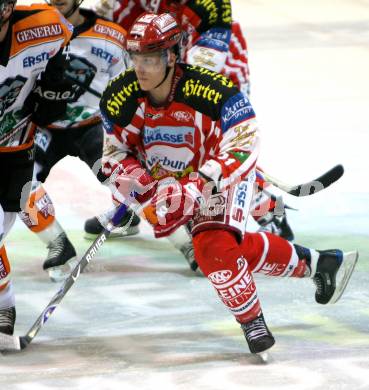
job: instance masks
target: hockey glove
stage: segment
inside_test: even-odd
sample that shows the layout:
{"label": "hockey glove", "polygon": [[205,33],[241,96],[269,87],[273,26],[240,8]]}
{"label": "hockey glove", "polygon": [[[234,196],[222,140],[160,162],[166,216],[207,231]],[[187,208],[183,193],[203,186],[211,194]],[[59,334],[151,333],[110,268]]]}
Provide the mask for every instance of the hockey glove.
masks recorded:
{"label": "hockey glove", "polygon": [[136,199],[138,203],[143,204],[152,198],[156,191],[157,183],[152,177],[141,165],[134,157],[128,157],[121,161],[120,164],[113,167],[107,167],[105,163],[103,171],[113,171],[109,179],[109,186],[112,192],[114,200],[120,203],[124,203],[127,205],[134,203]]}
{"label": "hockey glove", "polygon": [[154,227],[154,233],[156,238],[165,237],[173,233],[176,229],[185,224],[192,218],[194,213],[201,204],[203,197],[206,197],[207,187],[204,180],[197,174],[191,174],[190,179],[187,177],[178,181],[173,179],[168,182],[165,178],[159,186],[156,194],[151,201],[149,206],[145,208],[144,212],[147,219]]}
{"label": "hockey glove", "polygon": [[77,87],[69,77],[67,77],[67,72],[70,67],[70,59],[63,52],[62,48],[58,53],[49,60],[45,70],[37,81],[33,90],[28,100],[34,102],[34,112],[32,118],[33,122],[39,126],[44,127],[64,117],[66,113],[67,104],[76,101],[79,96]]}

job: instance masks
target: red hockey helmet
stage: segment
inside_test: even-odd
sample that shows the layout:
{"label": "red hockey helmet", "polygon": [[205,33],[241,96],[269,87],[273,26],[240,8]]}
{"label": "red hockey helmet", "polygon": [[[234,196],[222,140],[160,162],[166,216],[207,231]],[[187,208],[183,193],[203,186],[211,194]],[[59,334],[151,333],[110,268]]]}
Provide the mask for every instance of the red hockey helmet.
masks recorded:
{"label": "red hockey helmet", "polygon": [[181,36],[181,30],[177,22],[174,17],[167,13],[158,14],[148,13],[144,13],[135,20],[128,33],[126,43],[127,52],[148,53],[163,50],[176,46],[180,42]]}

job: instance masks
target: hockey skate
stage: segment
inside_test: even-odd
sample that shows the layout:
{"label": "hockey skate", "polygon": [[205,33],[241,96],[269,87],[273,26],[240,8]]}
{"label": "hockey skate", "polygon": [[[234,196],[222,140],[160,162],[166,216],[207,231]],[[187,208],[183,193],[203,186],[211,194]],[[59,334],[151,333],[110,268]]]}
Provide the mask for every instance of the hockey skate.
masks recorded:
{"label": "hockey skate", "polygon": [[194,254],[194,250],[193,246],[192,241],[189,241],[184,244],[179,248],[182,254],[183,254],[189,265],[191,270],[195,272],[198,268],[198,265],[195,259]]}
{"label": "hockey skate", "polygon": [[247,323],[241,324],[241,327],[243,331],[251,353],[256,354],[260,354],[264,352],[273,346],[275,342],[275,340],[272,334],[269,330],[266,324],[262,313],[253,320]]}
{"label": "hockey skate", "polygon": [[316,286],[315,298],[317,303],[324,304],[332,304],[338,301],[342,295],[349,281],[356,264],[359,256],[357,251],[344,253],[340,250],[333,249],[335,250],[329,250],[319,251],[319,256],[316,267],[316,271],[313,277],[313,280]]}
{"label": "hockey skate", "polygon": [[47,247],[49,250],[47,258],[43,265],[43,269],[48,272],[50,279],[54,282],[59,282],[67,278],[76,265],[77,265],[76,252],[73,246],[64,232],[63,232],[53,241],[49,243]]}
{"label": "hockey skate", "polygon": [[[128,210],[120,225],[113,229],[109,236],[109,239],[114,238],[120,238],[128,236],[135,235],[139,233],[139,229],[140,219],[137,215],[130,210]],[[89,219],[85,222],[84,229],[85,233],[84,238],[91,240],[93,240],[103,231],[104,227],[99,220],[108,222],[110,218],[110,213],[99,218],[95,217]],[[126,225],[129,223],[129,226]]]}
{"label": "hockey skate", "polygon": [[15,307],[12,307],[4,309],[0,309],[0,333],[3,333],[9,335],[13,335],[15,322],[16,318],[16,312]]}
{"label": "hockey skate", "polygon": [[263,217],[258,220],[260,226],[259,231],[264,232],[268,232],[279,236],[284,239],[288,241],[294,241],[294,234],[287,220],[286,214],[281,216],[273,215],[272,218]]}

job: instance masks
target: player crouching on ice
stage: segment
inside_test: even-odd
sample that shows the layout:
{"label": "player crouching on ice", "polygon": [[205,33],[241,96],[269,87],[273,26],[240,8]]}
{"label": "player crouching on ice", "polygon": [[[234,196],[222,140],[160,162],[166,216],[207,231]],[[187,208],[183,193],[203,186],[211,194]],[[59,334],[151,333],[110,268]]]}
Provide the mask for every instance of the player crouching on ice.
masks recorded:
{"label": "player crouching on ice", "polygon": [[[200,67],[177,63],[177,56],[181,33],[175,19],[167,13],[158,15],[146,13],[137,18],[127,35],[127,48],[134,66],[109,83],[101,101],[101,110],[106,133],[103,169],[105,174],[111,178],[117,200],[132,205],[136,202],[129,195],[133,189],[137,193],[136,200],[140,205],[148,203],[145,208],[148,219],[152,224],[156,238],[167,236],[184,224],[191,223],[195,256],[202,271],[206,275],[221,299],[240,324],[252,353],[260,353],[270,348],[275,341],[265,322],[252,274],[258,272],[270,276],[311,277],[316,285],[315,301],[322,304],[336,302],[343,293],[358,258],[357,252],[344,253],[340,250],[315,250],[296,245],[270,233],[246,233],[246,222],[254,192],[255,174],[259,143],[259,134],[253,109],[248,100],[225,76]],[[151,174],[161,172],[161,181],[154,180]]]}

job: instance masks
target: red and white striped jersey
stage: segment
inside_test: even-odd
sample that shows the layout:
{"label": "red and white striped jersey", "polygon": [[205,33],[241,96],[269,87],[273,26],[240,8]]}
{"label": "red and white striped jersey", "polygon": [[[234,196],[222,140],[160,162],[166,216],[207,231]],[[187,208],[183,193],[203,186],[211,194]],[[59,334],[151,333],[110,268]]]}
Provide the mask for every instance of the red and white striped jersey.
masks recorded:
{"label": "red and white striped jersey", "polygon": [[155,179],[161,179],[170,176],[181,178],[197,171],[219,183],[219,190],[223,189],[246,176],[256,163],[258,151],[258,130],[253,109],[248,99],[229,79],[222,75],[204,68],[183,64],[177,64],[171,91],[167,104],[163,107],[156,107],[151,104],[145,92],[141,90],[133,69],[129,70],[110,82],[103,95],[100,105],[106,136],[104,155],[104,172],[108,177],[115,165],[130,155],[137,156]]}

